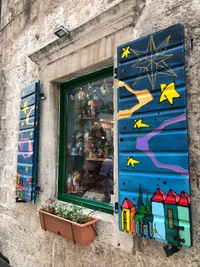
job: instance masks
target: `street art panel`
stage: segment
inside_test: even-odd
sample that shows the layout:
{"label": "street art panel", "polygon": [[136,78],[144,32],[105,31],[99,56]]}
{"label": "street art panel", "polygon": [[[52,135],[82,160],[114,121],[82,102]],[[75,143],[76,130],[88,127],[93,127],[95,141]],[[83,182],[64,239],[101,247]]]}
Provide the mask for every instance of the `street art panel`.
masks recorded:
{"label": "street art panel", "polygon": [[18,143],[17,171],[16,178],[16,202],[25,201],[35,203],[36,190],[37,176],[37,167],[38,145],[38,128],[39,106],[39,89],[40,85],[38,80],[21,90],[20,113]]}
{"label": "street art panel", "polygon": [[192,247],[191,224],[191,212],[188,155],[188,138],[186,106],[186,93],[184,47],[184,28],[182,24],[174,26],[120,46],[117,51],[117,63],[118,107],[117,113],[118,119],[118,146],[119,208],[119,230],[135,235],[150,238],[174,246],[188,248]]}

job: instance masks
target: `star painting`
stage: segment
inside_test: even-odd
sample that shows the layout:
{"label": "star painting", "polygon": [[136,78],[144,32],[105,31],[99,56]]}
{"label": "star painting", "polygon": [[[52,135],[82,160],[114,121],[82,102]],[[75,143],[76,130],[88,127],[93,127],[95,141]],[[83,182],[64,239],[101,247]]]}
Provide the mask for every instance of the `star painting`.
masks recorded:
{"label": "star painting", "polygon": [[171,83],[167,85],[168,84],[161,84],[160,86],[161,92],[159,104],[160,103],[164,101],[169,101],[170,104],[173,105],[174,98],[180,98],[180,94],[176,91],[175,84],[174,82]]}
{"label": "star painting", "polygon": [[127,159],[127,166],[126,164],[127,168],[129,166],[133,166],[131,167],[135,168],[135,164],[139,164],[142,163],[136,160],[132,157],[126,157]]}
{"label": "star painting", "polygon": [[25,170],[27,174],[29,169],[27,165],[25,169]]}
{"label": "star painting", "polygon": [[139,128],[137,129],[143,128],[147,128],[151,127],[147,124],[143,123],[143,119],[138,119],[140,120],[134,120],[135,123],[134,124],[133,128]]}
{"label": "star painting", "polygon": [[123,52],[121,57],[124,58],[124,57],[128,57],[128,55],[132,52],[129,51],[130,47],[129,45],[127,48],[122,48]]}
{"label": "star painting", "polygon": [[28,110],[27,101],[25,101],[23,107],[22,111],[23,111],[25,115],[27,110],[27,108]]}
{"label": "star painting", "polygon": [[177,76],[174,71],[170,68],[166,62],[169,59],[174,55],[172,54],[165,54],[171,36],[168,36],[157,48],[154,42],[153,36],[150,36],[150,38],[147,47],[145,51],[140,51],[130,48],[130,51],[136,55],[138,59],[136,63],[131,67],[139,69],[139,73],[133,85],[133,87],[143,79],[143,78],[148,77],[150,83],[153,91],[155,89],[156,79],[157,75],[165,75],[175,77]]}

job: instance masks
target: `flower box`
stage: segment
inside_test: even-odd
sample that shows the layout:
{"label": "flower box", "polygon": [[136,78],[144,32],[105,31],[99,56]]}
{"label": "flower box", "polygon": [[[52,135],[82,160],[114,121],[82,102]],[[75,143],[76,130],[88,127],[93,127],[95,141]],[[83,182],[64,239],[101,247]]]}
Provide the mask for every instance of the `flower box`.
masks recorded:
{"label": "flower box", "polygon": [[46,231],[48,231],[67,239],[71,241],[80,246],[85,246],[93,242],[94,240],[95,235],[97,235],[96,228],[96,224],[98,220],[99,219],[91,219],[93,220],[84,224],[79,224],[52,214],[41,210],[38,210],[40,220],[41,228]]}

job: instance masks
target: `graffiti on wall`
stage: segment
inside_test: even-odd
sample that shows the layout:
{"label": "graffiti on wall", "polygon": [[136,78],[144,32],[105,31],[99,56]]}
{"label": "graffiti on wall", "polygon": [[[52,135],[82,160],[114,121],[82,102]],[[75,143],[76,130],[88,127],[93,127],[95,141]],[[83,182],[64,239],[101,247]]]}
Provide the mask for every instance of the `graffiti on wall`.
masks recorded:
{"label": "graffiti on wall", "polygon": [[191,213],[188,156],[188,140],[186,106],[185,71],[184,52],[184,25],[176,25],[167,29],[128,43],[118,47],[117,76],[118,82],[118,139],[119,163],[118,171],[119,183],[119,201],[120,207],[119,226],[122,231],[136,235],[145,237],[180,247],[190,248],[192,244],[191,227]]}
{"label": "graffiti on wall", "polygon": [[38,137],[38,127],[39,105],[39,82],[35,82],[30,85],[22,89],[21,94],[20,110],[20,114],[18,142],[18,153],[17,164],[16,187],[16,197],[22,200],[34,203],[35,201],[35,196],[37,173],[37,159]]}

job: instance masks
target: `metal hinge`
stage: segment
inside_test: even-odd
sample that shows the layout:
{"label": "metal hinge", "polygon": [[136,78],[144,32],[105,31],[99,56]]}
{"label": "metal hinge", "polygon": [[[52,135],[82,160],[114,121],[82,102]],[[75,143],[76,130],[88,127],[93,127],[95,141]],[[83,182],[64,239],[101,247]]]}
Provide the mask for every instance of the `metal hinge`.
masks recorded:
{"label": "metal hinge", "polygon": [[118,214],[118,202],[115,202],[114,208],[115,206],[115,212],[114,210],[115,214]]}
{"label": "metal hinge", "polygon": [[116,67],[114,70],[114,78],[117,79],[118,79],[118,72]]}
{"label": "metal hinge", "polygon": [[20,199],[17,195],[16,199],[16,203],[26,203],[26,201],[22,199]]}
{"label": "metal hinge", "polygon": [[41,186],[36,186],[36,190],[37,194],[41,194],[39,193],[43,192],[41,188]]}

